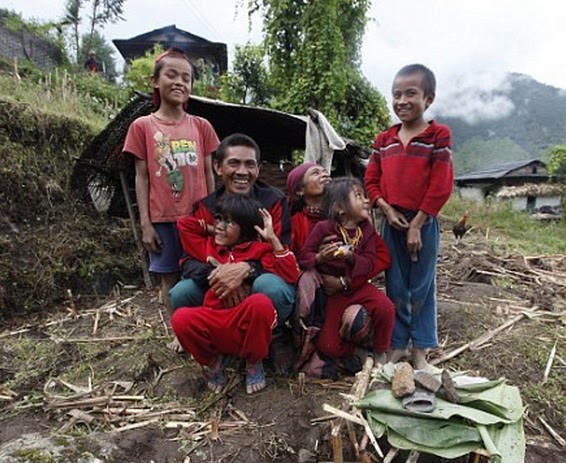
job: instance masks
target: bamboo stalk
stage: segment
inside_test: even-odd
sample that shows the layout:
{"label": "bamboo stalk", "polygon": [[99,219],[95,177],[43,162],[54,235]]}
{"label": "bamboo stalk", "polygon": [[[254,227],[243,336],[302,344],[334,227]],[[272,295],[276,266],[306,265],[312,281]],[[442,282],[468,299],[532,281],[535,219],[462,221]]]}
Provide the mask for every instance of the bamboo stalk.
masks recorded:
{"label": "bamboo stalk", "polygon": [[124,171],[120,169],[119,175],[123,194],[125,199],[126,205],[134,240],[137,247],[140,260],[140,264],[146,289],[152,289],[152,283],[146,263],[146,257],[145,250],[141,242],[136,225],[135,216],[128,189]]}

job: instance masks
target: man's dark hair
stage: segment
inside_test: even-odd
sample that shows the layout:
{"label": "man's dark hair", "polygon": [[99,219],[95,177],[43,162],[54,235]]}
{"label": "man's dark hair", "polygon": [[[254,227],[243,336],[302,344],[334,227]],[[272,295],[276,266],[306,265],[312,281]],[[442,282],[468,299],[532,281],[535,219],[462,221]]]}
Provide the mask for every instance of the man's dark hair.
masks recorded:
{"label": "man's dark hair", "polygon": [[247,135],[240,133],[234,133],[224,138],[221,142],[217,148],[215,152],[214,159],[218,164],[222,164],[228,148],[238,146],[243,146],[251,148],[255,151],[256,160],[259,164],[260,158],[260,149],[258,145],[252,138]]}
{"label": "man's dark hair", "polygon": [[422,82],[424,94],[425,97],[434,96],[436,91],[436,79],[434,73],[427,67],[421,64],[411,64],[405,66],[398,71],[395,77],[403,76],[407,76],[416,74],[421,73],[423,77]]}
{"label": "man's dark hair", "polygon": [[[343,216],[349,217],[352,212],[349,196],[356,185],[364,191],[363,185],[361,181],[354,177],[340,177],[336,178],[325,186],[322,207],[322,209],[328,219],[340,223]],[[344,210],[345,214],[341,214],[337,211],[338,207]]]}
{"label": "man's dark hair", "polygon": [[221,196],[216,205],[215,214],[226,220],[231,220],[240,226],[240,237],[239,242],[255,241],[258,237],[258,231],[253,227],[258,226],[263,227],[263,220],[259,210],[262,206],[259,202],[245,195],[226,193]]}

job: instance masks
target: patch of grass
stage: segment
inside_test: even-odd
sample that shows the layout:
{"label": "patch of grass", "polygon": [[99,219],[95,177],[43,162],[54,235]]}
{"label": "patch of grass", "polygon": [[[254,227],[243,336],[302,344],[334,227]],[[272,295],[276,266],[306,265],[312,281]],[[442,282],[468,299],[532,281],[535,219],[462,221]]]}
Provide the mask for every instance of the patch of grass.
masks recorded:
{"label": "patch of grass", "polygon": [[41,390],[47,378],[55,372],[62,356],[62,351],[59,345],[50,340],[43,340],[28,338],[24,338],[20,340],[5,340],[6,344],[11,354],[7,362],[8,366],[13,365],[18,368],[22,365],[26,365],[26,369],[20,369],[15,373],[14,377],[7,381],[5,385],[10,389],[25,391],[35,389]]}
{"label": "patch of grass", "polygon": [[12,456],[23,462],[30,463],[56,463],[56,461],[52,455],[48,452],[38,449],[24,449],[22,450],[18,450],[13,453]]}
{"label": "patch of grass", "polygon": [[455,194],[443,209],[442,217],[451,223],[455,223],[465,211],[469,211],[468,224],[474,227],[476,231],[485,235],[489,228],[490,239],[496,246],[503,247],[509,252],[518,252],[526,255],[539,254],[560,254],[566,253],[566,227],[562,222],[544,223],[533,219],[526,213],[512,210],[510,202],[494,202],[482,204],[474,201],[461,199]]}
{"label": "patch of grass", "polygon": [[126,102],[129,96],[128,90],[92,75],[71,74],[61,70],[45,74],[39,72],[17,81],[13,76],[0,74],[0,95],[13,102],[30,104],[34,108],[43,113],[57,115],[73,116],[94,127],[97,131],[101,130],[117,113]]}

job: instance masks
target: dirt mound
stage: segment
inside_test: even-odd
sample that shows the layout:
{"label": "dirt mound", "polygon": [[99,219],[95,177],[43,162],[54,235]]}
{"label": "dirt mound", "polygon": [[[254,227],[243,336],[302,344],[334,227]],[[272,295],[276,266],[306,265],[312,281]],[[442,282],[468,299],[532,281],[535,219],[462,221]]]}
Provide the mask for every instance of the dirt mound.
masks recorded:
{"label": "dirt mound", "polygon": [[63,299],[68,288],[78,292],[108,293],[117,280],[129,278],[137,272],[136,254],[127,223],[119,219],[111,219],[98,215],[90,205],[78,201],[69,188],[71,169],[81,149],[93,136],[93,128],[79,119],[37,112],[30,106],[0,99],[0,317],[26,312],[41,310]]}

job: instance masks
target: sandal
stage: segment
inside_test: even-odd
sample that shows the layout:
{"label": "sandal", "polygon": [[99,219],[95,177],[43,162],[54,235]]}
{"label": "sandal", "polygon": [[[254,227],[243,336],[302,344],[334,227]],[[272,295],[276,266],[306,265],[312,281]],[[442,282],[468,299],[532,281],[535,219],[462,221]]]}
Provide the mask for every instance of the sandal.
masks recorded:
{"label": "sandal", "polygon": [[210,369],[207,380],[208,378],[207,386],[210,390],[216,394],[220,393],[224,387],[226,383],[226,369],[230,362],[230,356],[224,355],[221,360],[217,368]]}
{"label": "sandal", "polygon": [[246,365],[246,376],[245,380],[246,384],[246,391],[248,394],[252,394],[261,390],[266,387],[266,382],[265,375],[262,362],[250,366]]}

